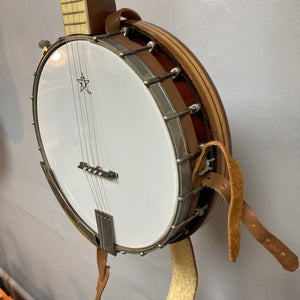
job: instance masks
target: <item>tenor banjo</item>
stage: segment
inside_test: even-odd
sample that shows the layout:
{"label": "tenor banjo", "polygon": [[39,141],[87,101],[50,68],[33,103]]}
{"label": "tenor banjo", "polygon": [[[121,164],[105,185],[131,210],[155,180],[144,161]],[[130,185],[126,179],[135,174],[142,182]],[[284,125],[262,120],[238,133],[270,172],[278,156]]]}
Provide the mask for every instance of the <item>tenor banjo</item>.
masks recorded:
{"label": "tenor banjo", "polygon": [[[129,9],[115,10],[114,1],[61,0],[66,35],[50,46],[48,42],[42,41],[43,56],[34,75],[33,98],[34,127],[43,161],[41,165],[52,189],[67,215],[86,238],[100,249],[113,255],[120,253],[136,253],[142,256],[153,250],[184,240],[197,230],[219,205],[214,189],[225,197],[210,181],[216,173],[225,180],[229,176],[232,180],[230,162],[231,143],[228,122],[219,96],[205,69],[185,45],[166,31],[152,24],[143,22],[137,13]],[[232,201],[231,217],[237,221],[243,216],[243,193],[236,196],[241,202]],[[229,189],[233,197],[243,188],[233,183],[222,183],[223,194]],[[232,237],[232,246],[237,242]],[[239,235],[237,227],[233,231]]]}

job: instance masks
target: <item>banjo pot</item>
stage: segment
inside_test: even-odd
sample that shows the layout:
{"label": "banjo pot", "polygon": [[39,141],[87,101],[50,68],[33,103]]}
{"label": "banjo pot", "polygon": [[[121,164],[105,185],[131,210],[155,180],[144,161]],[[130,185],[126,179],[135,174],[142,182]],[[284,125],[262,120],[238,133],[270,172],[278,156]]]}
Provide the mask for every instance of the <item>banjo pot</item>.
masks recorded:
{"label": "banjo pot", "polygon": [[[192,174],[196,158],[200,155],[202,145],[213,139],[219,140],[230,150],[230,135],[226,116],[216,89],[201,64],[183,44],[167,32],[151,24],[140,22],[126,24],[119,30],[101,35],[72,35],[61,38],[46,51],[36,71],[33,89],[33,110],[35,131],[43,160],[41,164],[50,185],[66,213],[80,231],[94,244],[115,256],[119,252],[144,254],[190,236],[198,228],[217,206],[218,202],[213,193],[192,181]],[[213,170],[226,176],[225,164],[221,155],[213,149],[209,153],[206,168],[202,171]]]}

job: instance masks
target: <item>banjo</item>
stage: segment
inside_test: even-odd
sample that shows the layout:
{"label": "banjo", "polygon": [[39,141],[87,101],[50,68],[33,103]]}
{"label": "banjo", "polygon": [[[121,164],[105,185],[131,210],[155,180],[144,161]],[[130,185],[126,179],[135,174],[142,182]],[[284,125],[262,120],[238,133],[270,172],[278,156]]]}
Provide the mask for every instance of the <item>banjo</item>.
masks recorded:
{"label": "banjo", "polygon": [[[34,75],[32,102],[35,132],[42,157],[41,166],[56,197],[69,218],[84,236],[102,251],[113,255],[131,253],[143,256],[151,251],[185,240],[204,223],[218,206],[219,200],[216,191],[224,198],[228,197],[232,204],[231,219],[239,221],[245,215],[241,185],[236,184],[231,169],[238,169],[231,161],[231,141],[228,123],[222,103],[215,87],[202,65],[186,46],[168,32],[152,24],[142,21],[137,13],[129,9],[122,9],[116,12],[114,1],[78,0],[61,0],[66,36],[60,38],[52,45],[46,41],[41,41],[40,45],[43,49],[43,56]],[[222,177],[221,192],[210,180],[215,174]],[[234,229],[233,237],[239,235],[239,229]],[[235,247],[236,239],[232,238],[230,243]],[[297,264],[293,256],[293,268]],[[239,203],[231,197],[240,198]],[[231,182],[227,182],[228,175]]]}

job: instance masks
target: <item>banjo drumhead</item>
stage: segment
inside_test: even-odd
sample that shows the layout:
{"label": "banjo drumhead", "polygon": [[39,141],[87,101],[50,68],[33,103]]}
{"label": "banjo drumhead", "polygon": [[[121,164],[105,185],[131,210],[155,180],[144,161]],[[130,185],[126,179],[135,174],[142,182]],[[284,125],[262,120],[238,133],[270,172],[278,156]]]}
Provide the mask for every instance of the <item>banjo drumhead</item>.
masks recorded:
{"label": "banjo drumhead", "polygon": [[[39,69],[40,74],[36,99],[39,131],[45,157],[63,194],[73,208],[93,231],[97,232],[97,227],[94,210],[97,209],[113,215],[116,242],[119,246],[129,248],[146,248],[159,242],[167,233],[175,217],[178,203],[178,172],[173,144],[165,122],[159,109],[150,92],[129,65],[108,49],[85,40],[74,40],[56,49]],[[106,171],[112,170],[118,174],[118,178],[112,180],[88,173],[78,167],[80,162],[86,162],[91,166],[99,166]]]}

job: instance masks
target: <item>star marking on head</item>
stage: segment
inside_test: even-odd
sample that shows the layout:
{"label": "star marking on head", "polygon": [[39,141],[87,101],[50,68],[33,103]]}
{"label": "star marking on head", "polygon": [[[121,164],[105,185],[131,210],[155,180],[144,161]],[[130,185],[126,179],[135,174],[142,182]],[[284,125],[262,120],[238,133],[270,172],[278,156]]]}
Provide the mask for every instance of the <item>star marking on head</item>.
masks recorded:
{"label": "star marking on head", "polygon": [[91,92],[88,87],[89,81],[90,83],[90,80],[86,79],[82,72],[81,73],[81,77],[78,79],[77,80],[80,85],[80,92],[83,92],[84,90],[89,94],[91,94]]}

